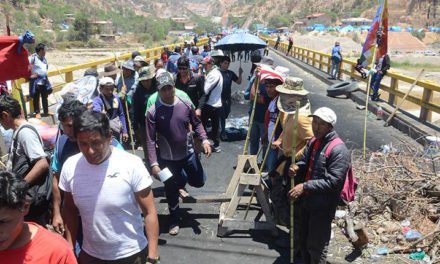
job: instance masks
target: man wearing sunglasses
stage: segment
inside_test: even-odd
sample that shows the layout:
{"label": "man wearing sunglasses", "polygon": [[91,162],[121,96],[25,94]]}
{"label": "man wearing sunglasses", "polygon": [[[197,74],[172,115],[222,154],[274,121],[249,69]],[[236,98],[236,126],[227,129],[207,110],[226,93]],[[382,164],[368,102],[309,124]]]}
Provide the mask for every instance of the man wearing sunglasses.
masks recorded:
{"label": "man wearing sunglasses", "polygon": [[204,78],[197,74],[195,74],[191,71],[189,58],[185,56],[179,58],[177,62],[178,70],[175,80],[175,87],[183,91],[188,95],[196,109],[200,111],[199,107],[199,103],[201,99],[204,95]]}

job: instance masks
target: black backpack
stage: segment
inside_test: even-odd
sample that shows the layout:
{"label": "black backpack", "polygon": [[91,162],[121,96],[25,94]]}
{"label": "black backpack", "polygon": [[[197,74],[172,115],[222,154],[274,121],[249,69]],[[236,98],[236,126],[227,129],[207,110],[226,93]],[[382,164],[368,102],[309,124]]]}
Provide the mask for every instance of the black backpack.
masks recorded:
{"label": "black backpack", "polygon": [[[38,183],[30,187],[27,192],[27,197],[31,202],[29,211],[28,216],[38,216],[43,214],[49,210],[50,208],[52,197],[52,183],[53,177],[50,171],[50,165],[48,170],[45,173],[45,177],[41,179]],[[44,145],[37,131],[33,126],[29,125],[22,125],[13,138],[13,144],[12,142],[13,149],[11,149],[10,154],[12,157],[12,171],[19,177],[23,179],[27,174],[33,167],[36,163],[31,163],[30,159],[24,155],[21,157],[17,157],[16,152],[18,141],[17,139],[20,132],[23,128],[28,128],[35,132],[39,139],[41,144]],[[50,164],[50,155],[47,155],[46,158]]]}

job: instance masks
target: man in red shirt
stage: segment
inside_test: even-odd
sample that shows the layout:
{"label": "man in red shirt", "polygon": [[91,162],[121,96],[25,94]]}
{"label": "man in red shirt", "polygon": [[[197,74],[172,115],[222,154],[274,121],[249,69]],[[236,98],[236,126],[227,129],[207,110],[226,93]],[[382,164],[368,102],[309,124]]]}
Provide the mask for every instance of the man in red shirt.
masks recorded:
{"label": "man in red shirt", "polygon": [[77,262],[72,249],[64,238],[43,228],[37,224],[28,222],[24,222],[24,216],[29,212],[29,203],[26,199],[26,194],[27,190],[25,181],[8,172],[0,172],[0,259],[2,264],[14,264],[19,263],[28,264],[76,264]]}

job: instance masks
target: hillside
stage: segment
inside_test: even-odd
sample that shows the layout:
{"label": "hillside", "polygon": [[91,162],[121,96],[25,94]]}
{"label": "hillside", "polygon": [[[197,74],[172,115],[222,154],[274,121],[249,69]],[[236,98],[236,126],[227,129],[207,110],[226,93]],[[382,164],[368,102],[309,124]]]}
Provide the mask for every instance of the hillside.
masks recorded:
{"label": "hillside", "polygon": [[[268,24],[272,20],[281,19],[291,23],[310,14],[323,12],[332,16],[335,22],[339,19],[351,17],[363,17],[372,18],[377,10],[378,0],[316,0],[312,1],[306,0],[297,0],[293,1],[289,0],[220,0],[227,3],[231,16],[252,16],[256,20]],[[390,24],[395,25],[400,23],[404,23],[419,27],[423,27],[429,25],[440,25],[440,2],[437,0],[389,0]]]}

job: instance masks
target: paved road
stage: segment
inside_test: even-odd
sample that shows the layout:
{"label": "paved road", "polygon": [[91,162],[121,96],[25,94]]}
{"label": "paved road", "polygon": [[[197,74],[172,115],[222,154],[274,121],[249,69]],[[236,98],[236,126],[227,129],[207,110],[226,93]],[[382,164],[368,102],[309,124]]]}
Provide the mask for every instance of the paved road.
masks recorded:
{"label": "paved road", "polygon": [[[197,264],[218,263],[238,263],[242,264],[253,263],[257,264],[278,263],[288,263],[287,251],[274,246],[273,239],[267,232],[247,231],[237,233],[227,238],[218,238],[216,234],[218,219],[219,204],[196,204],[192,205],[186,204],[180,206],[184,211],[183,223],[180,234],[175,237],[168,235],[167,211],[166,204],[158,204],[161,233],[160,238],[160,252],[163,263],[193,263]],[[362,147],[364,111],[356,110],[355,105],[351,100],[330,98],[325,95],[326,85],[283,58],[274,54],[270,54],[275,58],[275,64],[290,68],[290,74],[304,79],[305,88],[311,92],[310,97],[313,110],[323,106],[327,106],[335,110],[338,117],[336,128],[343,140],[348,142],[349,147],[359,151]],[[237,155],[242,153],[244,141],[228,143],[224,141],[221,145],[223,152],[214,154],[210,159],[203,158],[202,162],[206,170],[208,177],[206,184],[202,189],[188,189],[191,194],[223,193],[233,173]],[[368,120],[368,129],[367,146],[372,150],[377,150],[380,146],[391,142],[395,145],[404,142],[413,145],[417,144],[411,139],[392,127],[384,128],[383,121],[377,121],[373,115]],[[248,106],[234,103],[231,117],[242,117],[247,115]],[[247,82],[246,78],[250,69],[250,63],[243,63],[244,77],[242,86],[234,85],[233,92],[245,89]],[[155,194],[163,191],[160,183],[155,182]],[[239,64],[236,62],[231,64],[231,69],[237,72]],[[255,210],[250,214],[255,215]],[[158,197],[157,202],[162,198]]]}

